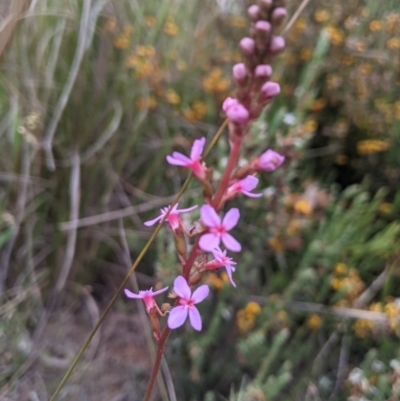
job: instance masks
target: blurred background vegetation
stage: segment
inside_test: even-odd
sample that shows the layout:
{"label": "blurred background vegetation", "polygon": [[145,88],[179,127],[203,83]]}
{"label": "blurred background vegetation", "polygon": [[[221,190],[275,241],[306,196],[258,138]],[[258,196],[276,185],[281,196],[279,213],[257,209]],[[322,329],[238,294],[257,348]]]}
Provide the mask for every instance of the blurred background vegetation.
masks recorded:
{"label": "blurred background vegetation", "polygon": [[[188,151],[193,140],[205,135],[210,141],[222,121],[221,102],[233,92],[231,66],[240,60],[236,43],[247,34],[246,1],[184,0],[34,0],[23,2],[3,1],[0,5],[1,58],[0,95],[0,399],[46,401],[150,234],[141,223],[157,214],[178,191],[187,173],[165,164],[165,157],[174,147]],[[206,325],[201,335],[185,329],[172,333],[156,400],[221,400],[400,400],[399,314],[400,310],[400,191],[400,7],[397,0],[378,2],[371,0],[311,1],[285,36],[287,48],[274,64],[273,80],[280,83],[283,91],[253,128],[244,148],[243,161],[270,147],[287,156],[283,169],[263,177],[264,198],[237,200],[245,212],[236,235],[245,244],[236,273],[237,290],[230,287],[225,273],[207,276],[213,293],[201,310]],[[128,303],[121,297],[58,399],[133,401],[142,399],[151,364],[152,340],[141,305]],[[171,234],[163,230],[131,281],[133,288],[171,284],[179,269]],[[228,144],[223,137],[206,163],[213,166],[216,180],[225,167]],[[201,203],[200,191],[193,182],[180,205]],[[289,2],[289,15],[293,15],[301,1]]]}

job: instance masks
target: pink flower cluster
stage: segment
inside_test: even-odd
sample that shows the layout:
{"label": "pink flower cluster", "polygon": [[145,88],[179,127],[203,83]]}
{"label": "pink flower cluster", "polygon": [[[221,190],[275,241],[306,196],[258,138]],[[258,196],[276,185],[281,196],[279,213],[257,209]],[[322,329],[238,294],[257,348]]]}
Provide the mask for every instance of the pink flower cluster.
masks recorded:
{"label": "pink flower cluster", "polygon": [[[201,330],[202,322],[200,314],[196,306],[208,296],[210,290],[206,284],[197,287],[205,273],[224,267],[232,287],[236,287],[233,277],[236,267],[236,262],[228,256],[228,252],[241,252],[242,246],[230,232],[237,227],[240,217],[239,208],[230,208],[221,218],[220,213],[228,201],[242,194],[250,198],[260,198],[262,193],[253,192],[260,182],[256,175],[262,171],[273,172],[283,164],[285,157],[270,148],[235,170],[241,147],[251,121],[259,117],[264,107],[281,92],[279,84],[270,80],[272,74],[271,59],[285,48],[285,40],[274,33],[286,17],[285,0],[259,0],[247,9],[251,23],[249,37],[242,38],[239,47],[244,61],[233,66],[232,76],[237,85],[236,98],[229,97],[222,103],[222,108],[228,119],[229,138],[231,153],[219,187],[215,191],[211,182],[211,169],[207,168],[203,160],[202,155],[206,141],[205,137],[195,140],[191,149],[189,157],[179,152],[174,152],[165,158],[170,165],[187,168],[202,185],[204,202],[200,209],[200,218],[187,230],[180,215],[197,209],[197,205],[183,209],[178,209],[178,204],[162,208],[159,216],[144,223],[147,227],[166,220],[172,229],[179,258],[182,263],[182,274],[175,278],[171,298],[175,299],[175,305],[163,304],[160,310],[153,297],[166,291],[168,287],[154,292],[150,289],[135,294],[125,289],[126,296],[130,298],[142,299],[150,316],[155,337],[161,339],[157,314],[163,316],[169,311],[167,326],[171,329],[181,327],[188,319],[195,330]],[[198,236],[188,258],[187,251],[187,237]]]}

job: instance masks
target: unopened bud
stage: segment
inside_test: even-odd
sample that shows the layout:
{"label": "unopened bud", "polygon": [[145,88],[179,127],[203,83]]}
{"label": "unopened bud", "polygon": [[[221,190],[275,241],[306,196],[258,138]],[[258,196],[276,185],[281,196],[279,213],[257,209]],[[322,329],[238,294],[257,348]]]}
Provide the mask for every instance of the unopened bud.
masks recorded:
{"label": "unopened bud", "polygon": [[274,9],[271,16],[271,20],[274,26],[276,27],[280,26],[287,15],[287,13],[286,9],[282,7],[279,7]]}
{"label": "unopened bud", "polygon": [[254,21],[257,21],[260,17],[260,7],[257,5],[253,5],[249,7],[247,11],[248,13],[249,18]]}
{"label": "unopened bud", "polygon": [[264,84],[261,89],[262,99],[264,100],[268,100],[273,98],[277,96],[280,92],[280,85],[277,83],[270,81]]}
{"label": "unopened bud", "polygon": [[253,55],[255,50],[255,41],[252,39],[248,37],[246,37],[242,39],[239,44],[240,49],[245,55],[250,56],[248,55]]}
{"label": "unopened bud", "polygon": [[265,37],[268,36],[271,31],[271,27],[270,23],[266,21],[260,20],[255,23],[255,28],[257,32],[258,33]]}
{"label": "unopened bud", "polygon": [[256,77],[264,80],[269,79],[272,74],[272,69],[270,65],[265,64],[261,64],[257,66],[255,70],[255,75]]}
{"label": "unopened bud", "polygon": [[249,118],[249,113],[247,109],[242,105],[239,103],[235,105],[232,105],[226,112],[226,114],[229,120],[235,124],[241,125],[247,122]]}
{"label": "unopened bud", "polygon": [[164,313],[165,313],[171,310],[171,305],[168,303],[163,303],[160,308],[160,310]]}
{"label": "unopened bud", "polygon": [[272,54],[276,54],[279,53],[284,50],[285,46],[285,41],[283,37],[279,36],[274,36],[271,40],[269,49]]}
{"label": "unopened bud", "polygon": [[233,66],[233,76],[236,82],[240,85],[244,84],[246,79],[248,75],[246,67],[244,63],[238,63]]}

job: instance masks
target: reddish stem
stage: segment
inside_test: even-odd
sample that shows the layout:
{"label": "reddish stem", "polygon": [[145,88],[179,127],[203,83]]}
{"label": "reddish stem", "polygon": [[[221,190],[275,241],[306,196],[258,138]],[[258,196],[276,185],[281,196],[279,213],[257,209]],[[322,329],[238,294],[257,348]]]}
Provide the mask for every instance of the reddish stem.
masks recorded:
{"label": "reddish stem", "polygon": [[212,205],[217,212],[219,211],[219,206],[223,196],[229,184],[230,179],[234,168],[237,162],[240,152],[242,141],[242,137],[238,137],[234,143],[233,143],[231,152],[229,156],[228,162],[218,189],[212,201]]}
{"label": "reddish stem", "polygon": [[[218,212],[218,207],[227,188],[234,168],[237,162],[240,152],[242,142],[242,138],[240,137],[233,143],[232,148],[225,171],[221,180],[220,185],[212,201],[212,205]],[[149,382],[146,391],[144,401],[149,401],[154,387],[157,376],[159,371],[166,342],[171,331],[171,329],[166,325],[157,344],[157,348],[156,357]],[[198,237],[185,264],[184,263],[182,275],[187,280],[189,279],[190,271],[197,256],[198,252],[198,242],[200,237]]]}

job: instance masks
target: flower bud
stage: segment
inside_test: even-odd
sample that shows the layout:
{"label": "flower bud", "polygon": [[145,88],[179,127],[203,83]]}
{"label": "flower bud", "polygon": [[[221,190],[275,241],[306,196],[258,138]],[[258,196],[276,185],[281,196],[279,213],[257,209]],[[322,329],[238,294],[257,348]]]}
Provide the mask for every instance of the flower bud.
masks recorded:
{"label": "flower bud", "polygon": [[273,98],[277,96],[280,92],[280,85],[277,83],[269,81],[264,84],[261,89],[261,93],[263,101],[264,100],[268,100]]}
{"label": "flower bud", "polygon": [[226,114],[229,120],[235,124],[242,124],[246,123],[249,118],[249,113],[247,109],[242,105],[239,102],[238,104],[231,106],[226,112]]}
{"label": "flower bud", "polygon": [[280,26],[287,15],[287,13],[286,9],[282,7],[279,7],[274,9],[271,16],[271,20],[274,26],[276,27]]}
{"label": "flower bud", "polygon": [[283,37],[279,36],[274,36],[271,40],[269,49],[272,54],[276,54],[282,51],[285,47],[285,41]]}
{"label": "flower bud", "polygon": [[252,39],[248,37],[246,37],[242,39],[239,44],[240,50],[246,55],[253,55],[255,50],[255,41]]}
{"label": "flower bud", "polygon": [[266,21],[260,20],[255,23],[255,28],[257,32],[263,36],[268,36],[268,35],[271,31],[271,27],[270,23]]}
{"label": "flower bud", "polygon": [[233,66],[233,76],[236,82],[240,85],[242,85],[245,81],[248,75],[246,67],[244,63],[238,63]]}
{"label": "flower bud", "polygon": [[257,66],[255,70],[255,75],[256,77],[264,80],[269,79],[272,74],[272,69],[270,65],[265,64],[261,64]]}
{"label": "flower bud", "polygon": [[229,108],[234,105],[236,105],[240,102],[237,101],[239,100],[230,97],[226,98],[222,105],[222,108],[225,113],[226,113]]}
{"label": "flower bud", "polygon": [[253,21],[257,21],[260,17],[260,7],[257,5],[253,5],[249,7],[247,11],[248,13],[249,18]]}
{"label": "flower bud", "polygon": [[274,171],[284,163],[285,157],[270,149],[264,153],[257,159],[255,161],[255,166],[257,170],[261,170],[265,171],[270,172]]}

